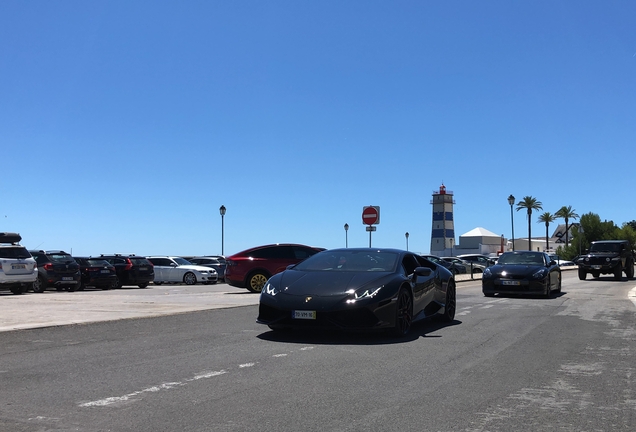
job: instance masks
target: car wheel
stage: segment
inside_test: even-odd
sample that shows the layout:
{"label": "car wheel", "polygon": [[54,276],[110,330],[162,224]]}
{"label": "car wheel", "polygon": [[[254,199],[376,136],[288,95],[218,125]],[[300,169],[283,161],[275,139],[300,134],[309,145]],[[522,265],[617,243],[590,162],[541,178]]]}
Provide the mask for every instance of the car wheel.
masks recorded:
{"label": "car wheel", "polygon": [[183,282],[187,285],[195,285],[197,281],[196,275],[194,273],[190,272],[189,272],[185,274],[183,278]]}
{"label": "car wheel", "polygon": [[584,270],[579,268],[578,272],[578,276],[580,280],[585,280],[587,275],[587,272]]}
{"label": "car wheel", "polygon": [[544,297],[548,299],[552,297],[551,296],[552,292],[550,282],[548,278],[546,285],[546,292],[544,295]]}
{"label": "car wheel", "polygon": [[118,278],[117,278],[114,284],[116,289],[120,289],[124,286],[123,285],[120,279]]}
{"label": "car wheel", "polygon": [[496,295],[493,293],[487,292],[483,292],[484,296],[487,297],[493,297]]}
{"label": "car wheel", "polygon": [[600,273],[598,272],[592,272],[592,276],[593,278],[598,279],[600,277]]}
{"label": "car wheel", "polygon": [[453,281],[449,281],[446,292],[446,299],[445,308],[443,316],[443,321],[448,322],[453,322],[454,320],[456,309],[456,289],[455,285]]}
{"label": "car wheel", "polygon": [[38,277],[33,283],[32,288],[34,293],[43,293],[45,289],[45,283],[42,279],[42,278],[38,276]]}
{"label": "car wheel", "polygon": [[75,292],[77,289],[77,285],[71,285],[66,288],[66,291],[71,292]]}
{"label": "car wheel", "polygon": [[393,331],[396,336],[404,336],[409,332],[412,322],[412,312],[413,302],[410,293],[407,289],[401,288],[398,294],[396,304],[396,311],[395,326]]}
{"label": "car wheel", "polygon": [[263,272],[257,272],[249,276],[247,286],[248,290],[254,293],[260,293],[266,282],[268,278]]}
{"label": "car wheel", "polygon": [[20,285],[10,289],[13,294],[16,295],[20,295],[26,292],[26,287],[21,285]]}
{"label": "car wheel", "polygon": [[161,285],[164,283],[160,281],[154,281],[154,283],[153,281],[154,285]]}
{"label": "car wheel", "polygon": [[628,262],[627,265],[626,271],[626,275],[628,279],[633,279],[634,277],[634,263],[632,262]]}
{"label": "car wheel", "polygon": [[85,287],[85,285],[81,279],[78,283],[77,291],[84,291]]}
{"label": "car wheel", "polygon": [[559,294],[562,292],[562,281],[561,274],[559,274],[558,283],[556,293]]}
{"label": "car wheel", "polygon": [[620,281],[622,278],[622,267],[620,263],[619,263],[616,268],[614,272],[614,279],[618,281]]}
{"label": "car wheel", "polygon": [[143,289],[144,288],[145,288],[150,284],[146,283],[140,283],[142,284],[138,284],[138,287]]}

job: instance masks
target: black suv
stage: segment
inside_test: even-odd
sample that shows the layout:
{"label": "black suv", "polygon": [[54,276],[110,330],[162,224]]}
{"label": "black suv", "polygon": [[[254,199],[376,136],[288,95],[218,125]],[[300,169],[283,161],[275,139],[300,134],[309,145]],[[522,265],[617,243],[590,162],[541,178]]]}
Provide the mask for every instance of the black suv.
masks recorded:
{"label": "black suv", "polygon": [[593,278],[598,278],[602,274],[613,274],[615,280],[621,280],[624,271],[628,279],[634,278],[634,266],[635,262],[634,253],[628,240],[606,240],[592,242],[589,250],[587,254],[579,257],[575,261],[578,266],[579,280],[585,280],[588,273],[592,274]]}
{"label": "black suv", "polygon": [[118,280],[115,267],[107,261],[101,258],[83,257],[73,257],[80,266],[81,278],[81,282],[78,288],[79,291],[83,291],[86,287],[93,287],[100,288],[104,290],[116,288]]}
{"label": "black suv", "polygon": [[131,254],[126,255],[122,254],[118,254],[106,255],[102,254],[99,258],[107,261],[115,267],[118,279],[116,283],[117,289],[125,285],[136,285],[142,288],[146,288],[154,279],[154,268],[152,263],[144,257]]}
{"label": "black suv", "polygon": [[54,287],[59,291],[63,290],[74,291],[79,287],[80,279],[80,274],[79,265],[68,252],[60,250],[51,250],[47,251],[41,250],[31,250],[30,253],[36,261],[38,268],[38,277],[33,284],[33,291],[36,293],[42,293],[48,288]]}

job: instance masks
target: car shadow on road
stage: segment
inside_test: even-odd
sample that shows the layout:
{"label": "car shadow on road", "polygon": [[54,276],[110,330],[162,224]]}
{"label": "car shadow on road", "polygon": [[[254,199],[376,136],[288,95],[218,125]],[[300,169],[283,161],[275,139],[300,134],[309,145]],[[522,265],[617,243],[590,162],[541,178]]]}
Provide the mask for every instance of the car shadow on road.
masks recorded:
{"label": "car shadow on road", "polygon": [[461,321],[455,320],[450,323],[443,322],[435,319],[428,319],[413,324],[408,334],[404,336],[394,336],[388,331],[375,331],[361,332],[334,330],[312,329],[304,329],[282,330],[276,331],[270,330],[258,335],[258,339],[274,342],[311,344],[326,345],[377,345],[398,344],[417,341],[422,338],[439,338],[444,336],[434,333],[447,327],[463,324]]}

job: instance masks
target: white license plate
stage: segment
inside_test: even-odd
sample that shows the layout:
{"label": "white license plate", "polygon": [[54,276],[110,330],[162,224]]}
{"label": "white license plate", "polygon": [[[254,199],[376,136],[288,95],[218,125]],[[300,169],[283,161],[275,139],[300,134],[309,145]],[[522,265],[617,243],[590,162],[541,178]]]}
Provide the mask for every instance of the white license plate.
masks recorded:
{"label": "white license plate", "polygon": [[110,273],[110,271],[108,270],[102,270],[99,272],[104,273]]}
{"label": "white license plate", "polygon": [[62,280],[65,281],[72,281],[73,279],[73,277],[62,277]]}
{"label": "white license plate", "polygon": [[304,319],[315,320],[316,318],[316,311],[300,310],[294,310],[292,313],[292,318],[297,319]]}
{"label": "white license plate", "polygon": [[593,265],[592,268],[595,269],[600,269],[603,267],[600,265]]}
{"label": "white license plate", "polygon": [[503,280],[502,283],[502,285],[512,285],[516,286],[520,285],[520,281],[512,280]]}
{"label": "white license plate", "polygon": [[22,269],[26,269],[26,265],[24,264],[13,264],[12,267],[13,270]]}
{"label": "white license plate", "polygon": [[147,267],[140,267],[139,270],[142,271],[146,271],[147,269]]}

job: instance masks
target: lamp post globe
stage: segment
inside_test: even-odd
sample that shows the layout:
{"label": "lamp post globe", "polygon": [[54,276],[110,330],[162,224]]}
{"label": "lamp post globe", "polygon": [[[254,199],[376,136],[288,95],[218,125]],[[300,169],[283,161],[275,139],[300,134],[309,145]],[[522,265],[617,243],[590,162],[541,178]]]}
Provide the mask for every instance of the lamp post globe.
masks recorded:
{"label": "lamp post globe", "polygon": [[511,219],[512,239],[512,251],[515,251],[514,236],[514,223],[513,210],[513,206],[515,202],[515,198],[511,193],[508,198],[508,202],[510,206],[511,212]]}

